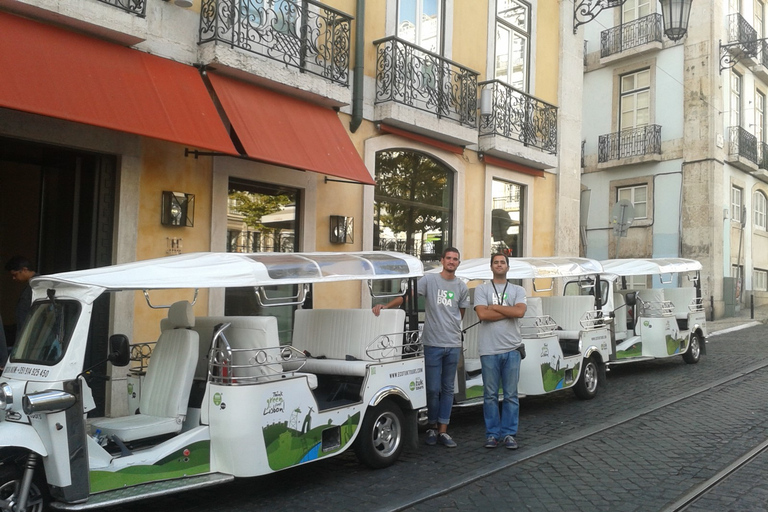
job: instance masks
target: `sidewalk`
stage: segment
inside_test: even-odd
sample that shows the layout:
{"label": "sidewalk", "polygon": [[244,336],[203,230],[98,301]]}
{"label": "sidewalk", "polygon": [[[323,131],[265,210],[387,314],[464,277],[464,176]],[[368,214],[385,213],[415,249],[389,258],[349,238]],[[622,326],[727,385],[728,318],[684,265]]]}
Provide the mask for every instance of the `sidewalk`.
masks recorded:
{"label": "sidewalk", "polygon": [[768,322],[768,305],[756,306],[754,309],[754,319],[752,316],[748,303],[735,316],[723,318],[716,320],[707,322],[708,337],[719,335]]}

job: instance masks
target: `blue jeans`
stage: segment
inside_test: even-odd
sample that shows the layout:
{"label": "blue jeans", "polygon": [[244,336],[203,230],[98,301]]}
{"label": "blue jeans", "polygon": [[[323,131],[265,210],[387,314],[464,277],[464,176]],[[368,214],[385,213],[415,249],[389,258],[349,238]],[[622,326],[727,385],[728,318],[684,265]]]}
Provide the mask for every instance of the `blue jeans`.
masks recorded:
{"label": "blue jeans", "polygon": [[449,424],[454,395],[454,383],[461,349],[457,347],[449,348],[442,347],[424,346],[427,404],[429,425],[440,424]]}
{"label": "blue jeans", "polygon": [[[519,379],[521,359],[520,352],[513,350],[502,354],[481,356],[482,375],[484,386],[484,398],[483,409],[486,428],[486,437],[494,436],[498,441],[509,435],[516,436],[518,428],[519,404],[517,389]],[[498,399],[500,384],[503,390],[503,399],[500,415]]]}

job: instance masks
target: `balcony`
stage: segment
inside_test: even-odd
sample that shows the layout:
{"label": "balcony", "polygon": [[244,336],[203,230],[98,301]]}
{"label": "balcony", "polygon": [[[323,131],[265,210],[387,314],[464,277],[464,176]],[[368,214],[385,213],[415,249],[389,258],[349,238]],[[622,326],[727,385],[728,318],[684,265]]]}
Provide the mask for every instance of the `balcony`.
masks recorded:
{"label": "balcony", "polygon": [[757,38],[757,32],[740,14],[737,13],[728,15],[728,44],[739,43],[731,46],[727,50],[732,60],[741,62],[747,66],[752,66],[758,64],[757,56],[760,48]]}
{"label": "balcony", "polygon": [[648,125],[599,136],[598,145],[598,165],[614,161],[614,164],[606,165],[606,167],[651,161],[659,161],[661,153],[661,125]]}
{"label": "balcony", "polygon": [[658,50],[662,48],[662,14],[655,13],[601,32],[601,59],[632,50],[632,56],[652,50]]}
{"label": "balcony", "polygon": [[759,47],[758,54],[756,59],[757,63],[752,69],[755,75],[761,80],[768,83],[768,41],[759,41]]}
{"label": "balcony", "polygon": [[130,13],[135,14],[141,17],[144,17],[146,12],[146,0],[97,0],[99,1]]}
{"label": "balcony", "polygon": [[[254,77],[243,76],[243,72],[258,77],[253,80],[268,79],[276,87],[284,86],[329,99],[328,104],[339,105],[349,103],[350,93],[348,88],[350,61],[351,24],[353,17],[313,0],[202,0],[198,42],[201,46],[201,62],[214,68],[228,68],[230,73],[247,80]],[[252,59],[243,59],[244,53],[256,57]],[[267,64],[270,60],[279,63],[273,66]]]}
{"label": "balcony", "polygon": [[728,127],[728,153],[725,161],[742,170],[749,172],[757,171],[760,160],[758,157],[758,145],[756,137],[745,129],[741,127]]}
{"label": "balcony", "polygon": [[477,143],[477,81],[478,73],[457,63],[391,35],[373,42],[377,51],[376,70],[375,119],[447,141],[463,145]]}
{"label": "balcony", "polygon": [[505,83],[497,80],[481,82],[481,113],[479,125],[480,148],[482,152],[504,157],[515,156],[517,160],[537,168],[547,168],[556,160],[548,155],[557,155],[557,142],[558,108],[512,87]]}

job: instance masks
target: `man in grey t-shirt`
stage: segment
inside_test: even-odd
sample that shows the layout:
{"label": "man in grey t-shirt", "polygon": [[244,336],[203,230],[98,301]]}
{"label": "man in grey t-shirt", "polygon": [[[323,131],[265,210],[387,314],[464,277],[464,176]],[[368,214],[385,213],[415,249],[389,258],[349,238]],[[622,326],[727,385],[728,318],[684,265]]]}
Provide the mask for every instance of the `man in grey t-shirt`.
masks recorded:
{"label": "man in grey t-shirt", "polygon": [[[484,386],[484,400],[483,409],[486,428],[486,448],[495,448],[501,440],[506,448],[514,449],[518,447],[515,437],[518,429],[519,403],[517,391],[520,370],[521,356],[519,349],[522,345],[518,319],[523,317],[527,308],[525,292],[522,287],[509,283],[506,276],[509,267],[507,255],[498,252],[491,257],[492,280],[477,287],[474,296],[475,311],[481,321],[478,346]],[[503,391],[503,399],[501,415],[499,414],[498,397],[500,384]]]}
{"label": "man in grey t-shirt", "polygon": [[[431,445],[440,444],[452,448],[457,446],[447,432],[453,401],[456,372],[462,348],[461,321],[465,310],[469,305],[469,293],[466,284],[454,275],[460,263],[460,254],[456,248],[451,247],[444,250],[440,261],[443,267],[441,272],[425,274],[417,283],[418,294],[425,297],[425,320],[422,337],[424,348],[428,419],[428,425],[426,444]],[[403,301],[403,297],[398,297],[383,306],[379,304],[372,309],[377,316],[381,309],[399,307]]]}

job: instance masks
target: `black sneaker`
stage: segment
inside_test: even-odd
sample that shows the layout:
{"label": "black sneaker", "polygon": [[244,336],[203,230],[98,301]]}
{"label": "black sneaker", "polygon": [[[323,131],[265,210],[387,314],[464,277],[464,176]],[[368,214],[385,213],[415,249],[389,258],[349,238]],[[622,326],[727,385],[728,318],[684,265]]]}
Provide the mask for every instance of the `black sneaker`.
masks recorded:
{"label": "black sneaker", "polygon": [[513,449],[518,449],[518,445],[515,439],[512,435],[507,435],[504,439],[503,443],[505,448],[515,450]]}
{"label": "black sneaker", "polygon": [[427,432],[427,436],[425,442],[428,445],[433,446],[437,444],[437,440],[438,436],[437,434],[437,430],[433,429],[428,429]]}
{"label": "black sneaker", "polygon": [[485,445],[483,446],[486,448],[495,448],[498,446],[498,442],[495,437],[491,436],[489,436],[486,441]]}
{"label": "black sneaker", "polygon": [[455,448],[457,445],[447,433],[440,433],[437,438],[438,442],[443,445],[449,448]]}

